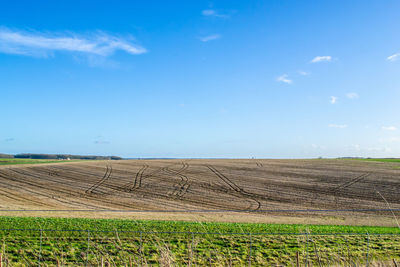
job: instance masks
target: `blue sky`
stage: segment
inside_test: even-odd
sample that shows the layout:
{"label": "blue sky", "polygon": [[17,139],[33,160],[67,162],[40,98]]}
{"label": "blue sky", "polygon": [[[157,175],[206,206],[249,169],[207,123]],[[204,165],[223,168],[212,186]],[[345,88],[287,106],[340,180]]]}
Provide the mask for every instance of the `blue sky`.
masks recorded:
{"label": "blue sky", "polygon": [[56,153],[118,155],[126,157],[233,157],[284,158],[358,156],[385,157],[400,157],[400,26],[400,1],[298,1],[273,0],[269,1],[73,1],[2,1],[0,11],[0,127],[0,153]]}

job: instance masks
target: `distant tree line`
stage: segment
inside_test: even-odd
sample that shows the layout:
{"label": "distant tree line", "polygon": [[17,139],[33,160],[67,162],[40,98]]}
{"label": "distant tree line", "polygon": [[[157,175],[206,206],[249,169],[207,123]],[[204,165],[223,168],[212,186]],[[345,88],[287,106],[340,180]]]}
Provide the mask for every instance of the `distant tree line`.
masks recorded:
{"label": "distant tree line", "polygon": [[0,154],[0,158],[12,158],[33,159],[52,159],[65,160],[69,159],[74,160],[72,159],[89,160],[122,160],[123,158],[115,156],[107,156],[85,155],[80,155],[58,154],[38,154],[24,153],[22,154],[11,155],[5,154]]}
{"label": "distant tree line", "polygon": [[0,158],[14,158],[14,155],[4,154],[0,153]]}

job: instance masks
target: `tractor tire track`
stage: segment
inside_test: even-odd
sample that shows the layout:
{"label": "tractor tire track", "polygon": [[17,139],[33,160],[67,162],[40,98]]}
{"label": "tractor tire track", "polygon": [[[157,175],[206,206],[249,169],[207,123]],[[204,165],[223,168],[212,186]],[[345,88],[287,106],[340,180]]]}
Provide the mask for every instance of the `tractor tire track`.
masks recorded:
{"label": "tractor tire track", "polygon": [[207,165],[207,169],[208,168],[218,177],[225,183],[233,190],[237,192],[241,192],[244,190],[238,186],[228,178],[217,170],[213,166],[209,165]]}
{"label": "tractor tire track", "polygon": [[134,186],[134,188],[140,188],[142,184],[142,180],[144,172],[149,166],[148,165],[144,165],[144,167],[140,170],[136,176]]}
{"label": "tractor tire track", "polygon": [[371,174],[372,173],[365,173],[361,175],[360,175],[353,179],[352,179],[349,181],[334,188],[332,192],[336,193],[343,189],[348,187],[360,181]]}
{"label": "tractor tire track", "polygon": [[226,184],[234,191],[238,193],[244,197],[245,198],[251,199],[252,201],[256,202],[256,206],[254,208],[254,205],[250,205],[249,210],[259,210],[261,206],[261,202],[254,197],[255,196],[247,192],[236,184],[231,180],[220,172],[214,167],[210,165],[206,165],[207,168],[209,169]]}
{"label": "tractor tire track", "polygon": [[[62,174],[58,175],[64,179],[67,178],[73,182],[82,182],[82,178],[78,178],[73,174],[77,174],[78,176],[95,177],[98,179],[99,174],[87,172],[70,168],[70,169],[66,168],[66,169],[61,169],[62,170]],[[118,192],[127,192],[127,190],[122,190],[123,186],[120,186],[112,184],[101,184],[104,186],[101,186],[115,191]],[[114,172],[115,168],[113,170],[113,180],[115,180],[115,178],[126,178],[124,177],[119,177],[114,175],[115,171]],[[102,192],[100,193],[98,189],[96,193],[97,194],[106,194],[110,195],[110,193],[108,192]],[[88,191],[87,187],[86,185],[84,191]],[[61,170],[59,166],[56,170]]]}
{"label": "tractor tire track", "polygon": [[[156,175],[156,174],[164,171],[166,169],[164,168],[169,168],[167,167],[161,167],[145,175],[142,172],[140,179],[140,187],[136,188],[137,189],[141,188],[142,187],[142,183],[143,179],[152,177]],[[126,184],[117,188],[119,189],[117,190],[122,191],[129,192],[133,191],[132,188],[134,184],[134,183],[130,182]],[[175,165],[177,164],[173,164],[171,165]],[[149,167],[147,164],[146,165]],[[144,173],[144,170],[143,171]],[[137,173],[136,174],[137,176]]]}
{"label": "tractor tire track", "polygon": [[142,185],[143,176],[145,171],[149,166],[146,164],[147,165],[143,165],[141,169],[137,172],[134,181],[133,186],[132,186],[127,190],[130,192],[136,189],[139,189]]}
{"label": "tractor tire track", "polygon": [[107,168],[105,173],[101,180],[100,180],[96,183],[91,186],[90,188],[85,191],[86,194],[90,194],[94,191],[107,180],[110,178],[112,171],[112,165],[107,165],[106,168]]}
{"label": "tractor tire track", "polygon": [[[47,181],[54,182],[44,177],[41,177],[30,174],[17,172],[16,169],[9,169],[9,170],[21,175],[21,178],[16,179],[8,175],[3,177],[4,178],[22,184],[21,189],[29,192],[33,194],[39,195],[48,198],[52,198],[47,194],[43,193],[39,193],[39,191],[34,191],[26,189],[26,185],[29,185],[33,187],[37,188],[42,192],[46,192],[49,190],[62,194],[72,196],[76,199],[84,197],[85,200],[91,200],[98,203],[92,203],[80,202],[72,200],[68,200],[54,199],[56,201],[71,205],[71,204],[75,204],[86,208],[90,207],[94,209],[100,209],[109,208],[112,206],[119,208],[123,207],[128,209],[132,208],[131,204],[122,202],[117,202],[114,200],[102,198],[102,199],[90,194],[85,195],[71,191],[60,190],[55,188],[51,188],[51,189],[47,186],[29,180],[23,179],[27,177],[42,178]],[[0,178],[2,176],[0,171]],[[95,205],[101,205],[99,206],[93,206]],[[105,206],[107,205],[112,205],[110,206]]]}
{"label": "tractor tire track", "polygon": [[[71,170],[62,171],[62,172],[55,176],[50,174],[49,171],[51,172],[55,170],[49,168],[35,167],[34,169],[30,169],[31,173],[30,176],[33,176],[33,173],[38,175],[40,175],[40,179],[45,179],[51,182],[57,183],[61,185],[67,183],[71,183],[75,185],[73,186],[80,189],[78,190],[83,190],[84,192],[87,187],[87,182],[81,178],[83,177],[87,178],[88,175],[98,178],[98,175],[97,175],[93,173],[89,174],[87,173],[83,173]],[[52,179],[44,178],[48,176]],[[78,173],[78,176],[73,175]],[[57,171],[61,171],[58,168]],[[36,175],[34,176],[37,177]]]}
{"label": "tractor tire track", "polygon": [[174,190],[170,193],[167,195],[177,198],[181,199],[186,193],[188,190],[191,184],[187,176],[182,174],[189,166],[187,163],[182,163],[183,165],[180,170],[176,171],[169,168],[168,167],[164,168],[164,171],[168,174],[172,176],[178,176],[181,180],[180,182],[174,185]]}

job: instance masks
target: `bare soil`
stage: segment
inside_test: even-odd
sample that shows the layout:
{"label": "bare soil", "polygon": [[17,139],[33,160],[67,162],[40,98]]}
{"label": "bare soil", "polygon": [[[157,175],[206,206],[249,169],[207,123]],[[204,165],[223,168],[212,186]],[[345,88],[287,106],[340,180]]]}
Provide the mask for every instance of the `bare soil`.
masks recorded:
{"label": "bare soil", "polygon": [[234,221],[296,223],[323,223],[346,224],[395,225],[395,216],[400,215],[397,211],[384,211],[375,209],[400,209],[400,171],[398,163],[369,162],[362,161],[314,159],[310,160],[268,160],[238,159],[210,160],[194,159],[192,160],[144,160],[98,161],[28,165],[0,166],[0,215],[25,215],[124,218],[140,218],[153,219]]}

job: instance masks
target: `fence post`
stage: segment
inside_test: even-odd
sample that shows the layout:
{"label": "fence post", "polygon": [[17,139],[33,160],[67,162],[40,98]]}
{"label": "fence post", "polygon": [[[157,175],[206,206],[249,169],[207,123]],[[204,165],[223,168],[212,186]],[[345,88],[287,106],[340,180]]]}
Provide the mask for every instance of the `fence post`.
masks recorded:
{"label": "fence post", "polygon": [[370,266],[369,265],[369,246],[370,240],[369,233],[367,233],[367,247],[366,262],[366,267]]}
{"label": "fence post", "polygon": [[142,253],[143,255],[142,251],[143,247],[142,246],[143,241],[142,237],[142,233],[140,230],[140,244],[139,248],[140,260],[140,266],[143,266],[143,262]]}
{"label": "fence post", "polygon": [[310,240],[313,242],[314,247],[314,251],[316,255],[318,262],[319,266],[322,267],[321,261],[319,255],[316,245],[316,242],[315,244],[314,239]]}
{"label": "fence post", "polygon": [[191,251],[190,264],[195,266],[194,253],[194,234],[192,231],[191,235],[192,235]]}
{"label": "fence post", "polygon": [[88,266],[89,248],[90,250],[90,230],[87,230],[87,235],[88,233],[87,238],[87,245],[86,260],[86,266]]}
{"label": "fence post", "polygon": [[305,266],[308,267],[308,248],[309,242],[308,238],[309,240],[308,236],[308,232],[306,232],[306,261]]}
{"label": "fence post", "polygon": [[0,253],[0,267],[4,266],[2,265],[3,261],[3,256],[1,252]]}
{"label": "fence post", "polygon": [[248,266],[251,266],[251,262],[252,250],[252,235],[253,234],[249,233],[249,253]]}
{"label": "fence post", "polygon": [[40,245],[39,256],[38,263],[39,267],[41,266],[41,261],[42,245],[42,240],[43,234],[42,234],[43,232],[41,228],[40,231]]}

